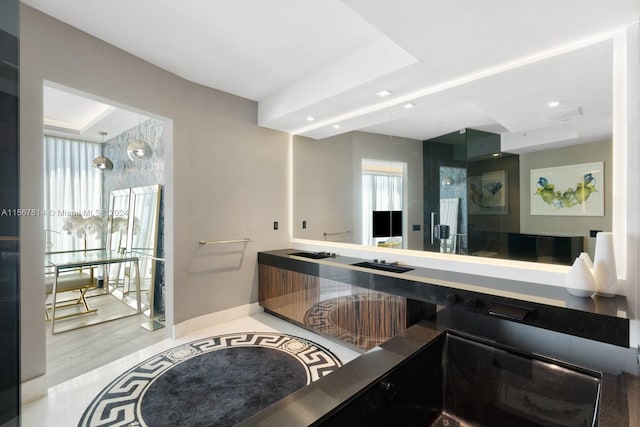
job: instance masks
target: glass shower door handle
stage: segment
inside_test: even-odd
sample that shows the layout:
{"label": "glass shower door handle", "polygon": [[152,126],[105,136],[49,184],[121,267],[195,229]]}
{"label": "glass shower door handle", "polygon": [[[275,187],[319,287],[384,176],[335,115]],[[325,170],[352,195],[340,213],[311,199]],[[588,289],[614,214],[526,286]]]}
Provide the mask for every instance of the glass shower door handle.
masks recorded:
{"label": "glass shower door handle", "polygon": [[443,224],[436,224],[438,214],[435,212],[431,212],[431,222],[430,226],[431,230],[431,244],[434,244],[435,240],[446,240],[450,238],[450,226]]}
{"label": "glass shower door handle", "polygon": [[430,243],[433,245],[435,242],[435,232],[437,217],[437,212],[431,212],[430,221],[430,230],[431,236]]}

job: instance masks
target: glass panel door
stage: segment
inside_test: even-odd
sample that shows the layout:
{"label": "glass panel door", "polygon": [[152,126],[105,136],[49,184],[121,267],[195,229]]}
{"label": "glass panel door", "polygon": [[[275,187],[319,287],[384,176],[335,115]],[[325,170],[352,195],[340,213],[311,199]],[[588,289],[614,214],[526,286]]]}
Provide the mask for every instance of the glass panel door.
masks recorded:
{"label": "glass panel door", "polygon": [[467,172],[467,159],[466,136],[465,132],[461,131],[424,141],[423,148],[424,234],[424,250],[436,252],[457,253],[467,253]]}
{"label": "glass panel door", "polygon": [[20,400],[20,341],[19,258],[19,183],[18,94],[19,69],[18,54],[19,47],[18,36],[18,1],[2,1],[0,5],[0,88],[0,278],[0,334],[2,338],[2,350],[0,356],[0,427],[19,426]]}

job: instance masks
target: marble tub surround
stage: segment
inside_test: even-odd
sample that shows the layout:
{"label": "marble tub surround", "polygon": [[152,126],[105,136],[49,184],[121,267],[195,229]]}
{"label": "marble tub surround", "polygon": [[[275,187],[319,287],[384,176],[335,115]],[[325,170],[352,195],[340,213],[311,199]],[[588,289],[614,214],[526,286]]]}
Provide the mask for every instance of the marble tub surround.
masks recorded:
{"label": "marble tub surround", "polygon": [[[259,426],[277,426],[340,425],[331,423],[331,416],[351,402],[363,393],[376,387],[393,391],[385,380],[392,371],[400,366],[405,366],[423,349],[443,334],[445,329],[437,325],[425,322],[420,322],[381,345],[369,351],[332,374],[294,393],[239,424],[240,427]],[[598,426],[612,427],[637,426],[639,421],[638,416],[640,402],[637,398],[640,388],[640,382],[635,378],[624,374],[615,376],[604,373],[601,378],[601,393],[599,403]],[[414,393],[428,392],[428,388],[422,387]]]}
{"label": "marble tub surround", "polygon": [[376,347],[355,359],[330,375],[288,396],[255,415],[240,423],[235,427],[248,427],[252,426],[269,427],[287,426],[292,427],[316,425],[330,413],[346,403],[356,395],[371,384],[382,377],[394,367],[404,361],[426,344],[436,338],[443,330],[420,325],[415,325],[381,345]]}
{"label": "marble tub surround", "polygon": [[259,253],[258,260],[260,264],[345,283],[439,306],[449,307],[459,312],[475,313],[485,317],[502,318],[512,322],[558,332],[627,348],[629,347],[629,322],[627,302],[624,296],[583,298],[570,295],[564,287],[548,286],[520,281],[482,277],[469,274],[409,266],[412,270],[401,273],[395,273],[354,266],[353,264],[369,260],[340,256],[321,259],[310,259],[292,254],[300,250],[284,249]]}

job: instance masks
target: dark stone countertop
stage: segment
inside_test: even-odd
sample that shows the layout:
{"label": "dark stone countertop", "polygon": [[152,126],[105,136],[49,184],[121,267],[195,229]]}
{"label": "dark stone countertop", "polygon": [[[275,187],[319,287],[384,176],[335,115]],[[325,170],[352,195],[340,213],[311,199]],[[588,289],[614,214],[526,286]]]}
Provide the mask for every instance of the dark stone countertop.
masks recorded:
{"label": "dark stone countertop", "polygon": [[628,348],[630,327],[626,297],[621,296],[611,297],[580,298],[569,294],[564,287],[549,286],[513,280],[495,279],[462,273],[410,266],[411,270],[403,273],[388,272],[353,265],[366,260],[351,257],[339,256],[320,259],[310,259],[294,254],[301,252],[294,249],[283,249],[258,253],[259,263],[366,288],[425,302],[448,306],[489,317],[501,316],[505,309],[524,308],[530,312],[525,318],[513,319],[527,325]]}
{"label": "dark stone countertop", "polygon": [[[591,298],[576,297],[568,293],[564,286],[554,286],[528,282],[524,280],[511,280],[415,266],[407,266],[413,269],[405,273],[398,273],[379,271],[375,271],[376,274],[399,278],[405,280],[418,281],[426,283],[465,290],[487,293],[498,296],[536,303],[577,310],[595,314],[623,319],[629,319],[629,311],[626,298],[622,296],[608,297],[595,296]],[[294,255],[297,252],[306,252],[294,249],[282,249],[260,252],[264,257],[270,255],[313,264],[323,267],[340,267],[349,269],[353,271],[371,272],[371,269],[352,265],[364,261],[372,261],[359,258],[343,256],[338,256],[319,259],[310,259]]]}

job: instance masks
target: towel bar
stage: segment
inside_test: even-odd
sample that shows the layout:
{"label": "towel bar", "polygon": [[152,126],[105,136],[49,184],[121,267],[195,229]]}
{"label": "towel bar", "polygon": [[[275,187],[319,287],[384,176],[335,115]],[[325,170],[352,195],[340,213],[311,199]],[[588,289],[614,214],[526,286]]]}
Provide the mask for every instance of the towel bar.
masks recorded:
{"label": "towel bar", "polygon": [[337,232],[330,233],[328,232],[324,232],[323,234],[325,237],[328,236],[344,234],[347,234],[351,232],[350,230],[345,230],[347,231]]}
{"label": "towel bar", "polygon": [[206,241],[200,240],[199,243],[201,245],[208,245],[221,244],[240,243],[249,242],[252,240],[249,238],[245,238],[243,239],[230,240],[210,241]]}

